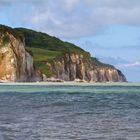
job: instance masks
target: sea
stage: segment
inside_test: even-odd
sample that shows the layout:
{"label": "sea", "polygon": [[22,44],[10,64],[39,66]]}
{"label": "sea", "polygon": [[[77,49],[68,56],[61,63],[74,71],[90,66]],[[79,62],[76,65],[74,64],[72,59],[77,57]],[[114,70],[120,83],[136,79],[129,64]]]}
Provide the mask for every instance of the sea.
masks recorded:
{"label": "sea", "polygon": [[98,84],[93,83],[89,84],[83,83],[63,84],[42,84],[37,83],[33,84],[0,84],[0,140],[140,140],[140,83],[108,83]]}

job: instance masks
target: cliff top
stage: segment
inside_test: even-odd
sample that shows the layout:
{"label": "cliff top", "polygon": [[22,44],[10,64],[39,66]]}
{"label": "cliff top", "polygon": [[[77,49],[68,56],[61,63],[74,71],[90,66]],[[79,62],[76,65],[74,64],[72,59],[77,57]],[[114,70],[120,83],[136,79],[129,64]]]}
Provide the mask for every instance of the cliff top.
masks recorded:
{"label": "cliff top", "polygon": [[40,48],[52,51],[68,52],[73,53],[71,52],[75,53],[73,52],[80,53],[87,53],[84,50],[74,44],[67,42],[65,42],[53,36],[51,36],[45,33],[39,32],[33,30],[22,28],[15,28],[15,32],[16,31],[24,35],[25,39],[25,42],[28,47]]}
{"label": "cliff top", "polygon": [[0,36],[2,34],[6,34],[7,32],[11,34],[17,38],[19,39],[20,37],[20,40],[23,36],[17,32],[17,31],[12,28],[8,26],[2,25],[0,25]]}
{"label": "cliff top", "polygon": [[74,53],[77,54],[81,54],[83,55],[86,62],[92,60],[92,64],[93,62],[96,67],[103,67],[105,66],[111,68],[115,68],[111,65],[105,64],[101,62],[97,59],[95,58],[91,58],[90,54],[84,50],[74,44],[67,42],[61,40],[53,36],[51,36],[45,33],[35,31],[30,29],[20,28],[12,28],[4,25],[0,25],[0,33],[2,34],[6,34],[4,33],[8,32],[12,34],[17,38],[23,39],[24,36],[26,47],[26,49],[34,58],[35,65],[38,67],[45,73],[49,76],[51,76],[51,72],[50,72],[48,67],[45,65],[43,64],[47,61],[57,60],[62,57],[62,55],[66,53],[70,54]]}

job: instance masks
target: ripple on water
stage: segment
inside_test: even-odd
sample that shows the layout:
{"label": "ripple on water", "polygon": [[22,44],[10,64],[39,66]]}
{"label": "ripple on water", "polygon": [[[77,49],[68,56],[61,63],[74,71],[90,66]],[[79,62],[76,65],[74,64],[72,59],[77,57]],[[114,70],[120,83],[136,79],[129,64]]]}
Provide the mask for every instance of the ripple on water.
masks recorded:
{"label": "ripple on water", "polygon": [[138,140],[140,137],[140,86],[123,86],[117,85],[109,86],[111,85],[105,86],[96,85],[76,86],[70,85],[64,86],[60,85],[50,86],[43,85],[37,86],[29,85],[31,86],[0,86],[0,140],[26,140],[24,139],[34,140],[76,140],[78,139],[83,140]]}

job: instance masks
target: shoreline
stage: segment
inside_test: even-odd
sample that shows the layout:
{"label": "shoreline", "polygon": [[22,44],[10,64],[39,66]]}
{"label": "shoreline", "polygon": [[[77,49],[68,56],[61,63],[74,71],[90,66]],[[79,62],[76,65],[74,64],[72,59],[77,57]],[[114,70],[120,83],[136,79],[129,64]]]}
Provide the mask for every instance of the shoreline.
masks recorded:
{"label": "shoreline", "polygon": [[15,85],[19,86],[17,85],[22,86],[29,86],[27,85],[31,86],[30,85],[34,86],[38,86],[43,85],[41,86],[45,85],[44,86],[50,85],[54,86],[52,85],[56,86],[54,85],[58,86],[56,85],[60,86],[58,85],[64,86],[68,86],[66,85],[71,86],[79,86],[77,85],[82,86],[82,85],[84,86],[88,86],[92,85],[95,86],[93,85],[98,86],[112,86],[110,85],[114,86],[112,85],[117,86],[140,86],[140,82],[101,82],[103,83],[99,82],[79,82],[70,81],[66,82],[0,82],[0,86],[4,85],[8,85],[11,86],[9,85],[17,86]]}

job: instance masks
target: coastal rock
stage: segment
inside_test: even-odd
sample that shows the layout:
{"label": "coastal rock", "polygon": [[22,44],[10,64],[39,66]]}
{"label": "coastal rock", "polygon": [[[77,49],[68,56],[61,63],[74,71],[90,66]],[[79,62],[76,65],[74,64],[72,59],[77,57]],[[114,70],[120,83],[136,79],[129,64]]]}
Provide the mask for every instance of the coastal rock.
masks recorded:
{"label": "coastal rock", "polygon": [[77,79],[80,81],[97,82],[125,82],[126,80],[125,76],[120,72],[122,71],[117,70],[115,67],[103,64],[100,64],[98,67],[90,58],[90,56],[87,57],[87,59],[85,59],[85,56],[81,54],[76,54],[72,53],[74,54],[65,54],[61,59],[56,61],[56,60],[50,63],[46,63],[50,68],[53,73],[55,78],[62,79],[66,81],[77,81]]}
{"label": "coastal rock", "polygon": [[23,37],[15,36],[11,33],[5,31],[4,33],[0,33],[0,81],[7,81],[18,82],[35,81],[39,81],[41,80],[41,76],[40,75],[35,69],[33,63],[33,59],[31,55],[25,50],[25,44],[24,39]]}
{"label": "coastal rock", "polygon": [[[115,67],[101,62],[96,58],[91,57],[90,54],[79,47],[73,44],[66,42],[64,42],[59,39],[55,37],[50,36],[44,33],[38,32],[31,30],[22,28],[16,29],[1,25],[0,28],[0,81],[3,82],[11,81],[14,82],[18,82],[47,81],[60,82],[67,81],[90,82],[125,82],[126,80],[125,76],[118,70]],[[34,57],[34,62],[33,60]]]}

